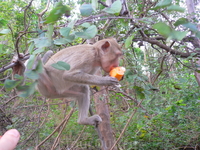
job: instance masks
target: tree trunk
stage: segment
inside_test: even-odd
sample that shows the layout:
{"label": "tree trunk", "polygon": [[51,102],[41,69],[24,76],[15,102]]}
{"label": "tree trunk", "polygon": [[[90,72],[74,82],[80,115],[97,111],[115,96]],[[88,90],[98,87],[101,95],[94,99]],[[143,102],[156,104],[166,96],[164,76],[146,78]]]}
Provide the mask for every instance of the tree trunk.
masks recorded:
{"label": "tree trunk", "polygon": [[[199,86],[200,86],[200,73],[199,73],[195,71],[195,77],[197,81]],[[198,64],[199,67],[200,65],[200,60],[199,57],[196,63]],[[197,69],[200,70],[200,68]]]}
{"label": "tree trunk", "polygon": [[[110,122],[110,112],[109,107],[107,103],[108,103],[108,95],[106,89],[105,91],[105,87],[101,87],[99,91],[100,92],[95,93],[94,96],[96,107],[97,114],[99,114],[103,121],[100,123],[98,127],[102,136],[102,138],[104,141],[104,145],[102,145],[101,149],[104,150],[109,150],[111,148],[115,141],[112,130]],[[115,150],[118,148],[113,149]]]}
{"label": "tree trunk", "polygon": [[[186,3],[189,15],[189,19],[191,20],[195,19],[195,9],[194,0],[186,0]],[[198,38],[194,38],[193,42],[192,43],[195,49],[196,48],[200,48],[200,40]],[[199,73],[195,71],[194,73],[198,84],[200,87],[200,73]],[[195,62],[199,67],[200,65],[200,58],[198,58],[199,59]],[[199,70],[200,70],[200,68],[196,68]]]}

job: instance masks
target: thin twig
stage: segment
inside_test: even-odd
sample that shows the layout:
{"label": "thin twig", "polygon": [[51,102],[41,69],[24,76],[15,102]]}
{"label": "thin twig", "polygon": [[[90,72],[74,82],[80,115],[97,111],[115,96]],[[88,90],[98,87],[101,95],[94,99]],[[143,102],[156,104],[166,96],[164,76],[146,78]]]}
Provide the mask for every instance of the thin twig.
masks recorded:
{"label": "thin twig", "polygon": [[67,119],[68,121],[68,116],[71,116],[71,113],[73,113],[74,109],[75,108],[71,109],[70,113],[67,115],[66,116],[63,121],[59,124],[51,134],[46,138],[38,145],[35,147],[35,150],[39,150],[37,149],[48,140],[60,127],[64,124]]}
{"label": "thin twig", "polygon": [[47,112],[45,117],[44,118],[44,119],[38,128],[29,135],[29,137],[24,140],[21,145],[25,145],[28,141],[35,133],[36,132],[41,128],[47,119],[48,118],[47,115],[48,117],[50,110],[49,112],[50,108],[50,105],[48,104]]}
{"label": "thin twig", "polygon": [[109,7],[106,3],[99,0],[98,0],[98,4],[99,3],[106,7]]}
{"label": "thin twig", "polygon": [[19,96],[17,95],[14,96],[8,100],[3,104],[3,106],[7,105],[7,104],[17,97]]}
{"label": "thin twig", "polygon": [[[143,40],[149,43],[154,44],[161,48],[165,50],[169,53],[173,55],[178,55],[182,58],[186,58],[192,55],[190,54],[192,53],[186,53],[172,49],[166,45],[162,43],[155,39],[151,38],[143,38]],[[193,56],[196,57],[200,55],[200,53],[197,53],[197,54]]]}
{"label": "thin twig", "polygon": [[86,125],[85,125],[79,135],[76,139],[72,144],[72,145],[69,150],[71,149],[72,150],[73,148],[76,144],[82,135],[86,127]]}
{"label": "thin twig", "polygon": [[[110,150],[113,150],[114,149],[116,145],[119,141],[125,132],[130,122],[137,111],[137,110],[136,108],[129,118],[121,133],[117,140],[116,141],[113,145]],[[137,107],[139,107],[143,100],[142,100],[138,103]]]}
{"label": "thin twig", "polygon": [[60,139],[61,134],[64,129],[66,125],[69,120],[69,119],[73,113],[74,112],[74,108],[72,108],[72,109],[68,115],[67,114],[67,118],[66,118],[64,123],[60,131],[59,132],[59,133],[56,138],[52,146],[51,150],[55,150],[53,149],[56,148],[59,137]]}
{"label": "thin twig", "polygon": [[[111,91],[115,92],[116,93],[120,93],[132,100],[138,105],[139,103],[137,100],[129,95],[122,91],[117,91],[113,89],[108,89]],[[141,105],[139,105],[140,108],[145,111],[145,114],[150,117],[151,115],[148,114],[146,109]]]}
{"label": "thin twig", "polygon": [[26,12],[28,9],[32,4],[33,0],[31,0],[28,5],[27,5],[25,10],[24,11],[24,31],[19,32],[22,34],[19,34],[16,40],[15,44],[15,48],[17,52],[18,59],[20,59],[19,46],[18,47],[19,43],[19,42],[22,36],[25,35],[27,30],[28,30],[29,26],[30,25],[26,25],[26,21],[25,16],[26,18]]}
{"label": "thin twig", "polygon": [[[41,105],[37,105],[25,106],[23,106],[19,108],[23,108],[36,107],[41,107],[46,106],[49,104],[45,104]],[[58,105],[69,103],[71,101],[67,101],[67,102],[58,103],[54,103],[48,105]]]}
{"label": "thin twig", "polygon": [[156,76],[152,82],[152,84],[153,86],[160,75],[161,75],[164,69],[163,68],[164,61],[167,55],[165,54],[162,59],[161,61],[160,70],[160,71]]}
{"label": "thin twig", "polygon": [[42,17],[44,14],[48,9],[50,4],[50,0],[48,0],[47,4],[44,10],[36,15],[38,15],[39,22],[38,25],[40,29],[42,29],[43,23],[41,23],[42,21]]}

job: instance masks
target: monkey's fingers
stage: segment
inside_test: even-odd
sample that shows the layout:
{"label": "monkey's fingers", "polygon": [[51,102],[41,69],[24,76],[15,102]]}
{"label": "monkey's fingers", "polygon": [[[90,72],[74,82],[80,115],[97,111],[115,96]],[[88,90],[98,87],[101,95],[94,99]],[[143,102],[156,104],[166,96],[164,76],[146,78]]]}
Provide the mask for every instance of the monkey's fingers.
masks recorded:
{"label": "monkey's fingers", "polygon": [[119,84],[118,78],[117,80],[115,77],[110,77],[110,80],[113,86],[114,85]]}
{"label": "monkey's fingers", "polygon": [[104,77],[103,78],[105,79],[101,81],[104,81],[100,83],[101,85],[110,86],[118,84],[119,82],[116,78],[108,76]]}

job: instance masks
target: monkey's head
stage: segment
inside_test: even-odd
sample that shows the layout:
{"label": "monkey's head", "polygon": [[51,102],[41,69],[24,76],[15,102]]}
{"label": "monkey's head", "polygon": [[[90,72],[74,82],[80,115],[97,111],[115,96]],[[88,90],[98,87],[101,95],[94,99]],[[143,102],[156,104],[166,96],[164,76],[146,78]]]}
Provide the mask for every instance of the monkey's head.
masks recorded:
{"label": "monkey's head", "polygon": [[106,39],[99,41],[96,43],[95,44],[95,45],[98,49],[99,52],[100,64],[103,70],[108,73],[115,67],[118,67],[119,65],[119,61],[122,55],[121,47],[120,47],[115,39],[111,38],[110,39]]}

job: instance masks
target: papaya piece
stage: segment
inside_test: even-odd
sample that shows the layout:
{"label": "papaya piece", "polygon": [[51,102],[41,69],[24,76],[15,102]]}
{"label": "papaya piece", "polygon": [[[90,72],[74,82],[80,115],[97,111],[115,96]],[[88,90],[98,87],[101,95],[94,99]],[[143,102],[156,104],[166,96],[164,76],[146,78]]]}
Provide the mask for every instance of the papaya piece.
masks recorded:
{"label": "papaya piece", "polygon": [[109,74],[111,77],[115,77],[116,78],[120,81],[124,75],[124,73],[126,69],[123,67],[116,67],[112,69],[109,73]]}

